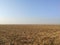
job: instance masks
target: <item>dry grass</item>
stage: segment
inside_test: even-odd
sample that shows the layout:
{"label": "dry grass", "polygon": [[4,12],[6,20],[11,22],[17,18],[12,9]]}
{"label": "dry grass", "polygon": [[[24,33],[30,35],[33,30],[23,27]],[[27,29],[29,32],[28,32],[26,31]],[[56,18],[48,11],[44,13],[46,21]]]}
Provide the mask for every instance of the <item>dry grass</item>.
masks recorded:
{"label": "dry grass", "polygon": [[0,25],[0,45],[60,45],[60,25]]}

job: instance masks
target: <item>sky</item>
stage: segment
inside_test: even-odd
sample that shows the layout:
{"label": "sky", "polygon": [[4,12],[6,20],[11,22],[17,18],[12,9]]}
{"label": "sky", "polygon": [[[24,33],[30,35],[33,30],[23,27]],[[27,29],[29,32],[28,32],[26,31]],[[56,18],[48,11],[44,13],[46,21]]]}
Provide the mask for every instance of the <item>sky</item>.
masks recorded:
{"label": "sky", "polygon": [[60,0],[0,0],[0,24],[60,24]]}

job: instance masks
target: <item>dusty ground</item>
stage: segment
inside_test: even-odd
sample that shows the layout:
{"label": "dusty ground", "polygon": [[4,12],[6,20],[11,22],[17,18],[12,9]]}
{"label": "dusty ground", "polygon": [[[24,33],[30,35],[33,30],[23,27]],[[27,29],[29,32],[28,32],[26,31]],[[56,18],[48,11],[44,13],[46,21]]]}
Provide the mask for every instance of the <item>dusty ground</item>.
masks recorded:
{"label": "dusty ground", "polygon": [[60,25],[0,25],[0,45],[60,45]]}

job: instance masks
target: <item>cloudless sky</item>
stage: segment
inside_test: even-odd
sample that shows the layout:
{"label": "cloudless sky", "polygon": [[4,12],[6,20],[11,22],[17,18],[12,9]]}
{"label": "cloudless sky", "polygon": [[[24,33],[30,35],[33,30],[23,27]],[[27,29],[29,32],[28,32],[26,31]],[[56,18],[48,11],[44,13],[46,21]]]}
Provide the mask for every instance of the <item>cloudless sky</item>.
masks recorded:
{"label": "cloudless sky", "polygon": [[60,24],[60,0],[0,0],[0,24]]}

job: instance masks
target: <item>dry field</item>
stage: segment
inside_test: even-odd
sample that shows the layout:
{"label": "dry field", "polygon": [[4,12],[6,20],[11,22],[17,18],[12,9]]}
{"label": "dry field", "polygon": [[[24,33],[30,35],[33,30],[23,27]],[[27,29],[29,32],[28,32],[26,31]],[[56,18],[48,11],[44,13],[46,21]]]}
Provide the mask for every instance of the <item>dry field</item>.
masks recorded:
{"label": "dry field", "polygon": [[0,45],[60,45],[60,25],[0,25]]}

